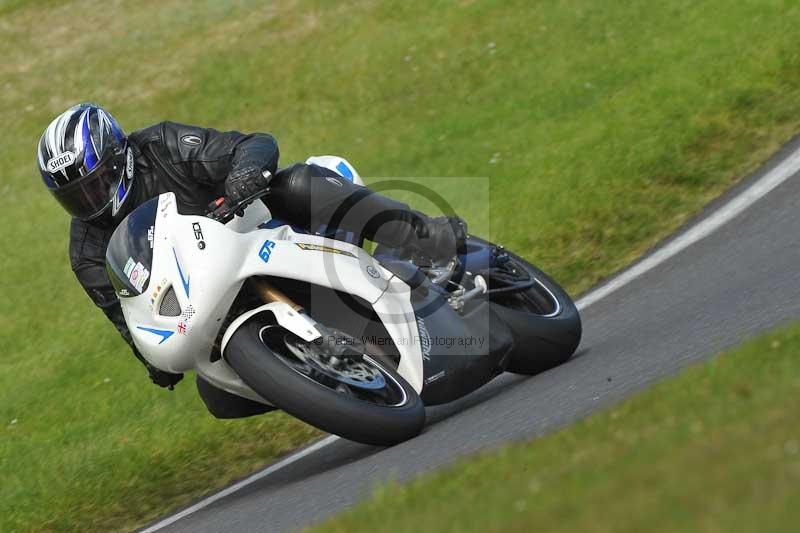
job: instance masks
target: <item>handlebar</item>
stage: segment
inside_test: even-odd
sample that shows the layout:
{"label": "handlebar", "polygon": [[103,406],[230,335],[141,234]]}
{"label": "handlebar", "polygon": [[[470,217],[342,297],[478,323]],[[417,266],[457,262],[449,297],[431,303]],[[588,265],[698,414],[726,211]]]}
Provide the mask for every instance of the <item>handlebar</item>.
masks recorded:
{"label": "handlebar", "polygon": [[223,224],[227,224],[236,216],[244,216],[244,209],[254,201],[269,195],[270,189],[268,188],[257,194],[247,198],[241,202],[233,206],[229,205],[224,197],[219,197],[208,205],[208,212],[206,216]]}

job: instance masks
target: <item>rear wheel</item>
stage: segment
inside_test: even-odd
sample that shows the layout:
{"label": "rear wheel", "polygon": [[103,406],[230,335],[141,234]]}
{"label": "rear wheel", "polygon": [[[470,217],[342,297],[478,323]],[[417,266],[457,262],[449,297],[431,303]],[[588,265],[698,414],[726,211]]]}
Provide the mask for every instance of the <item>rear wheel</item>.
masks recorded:
{"label": "rear wheel", "polygon": [[[528,284],[526,289],[520,291],[514,290],[508,292],[496,291],[491,300],[499,314],[511,329],[515,338],[515,346],[510,356],[506,371],[524,374],[535,374],[563,363],[569,359],[578,347],[583,332],[579,313],[571,297],[554,281],[546,274],[517,255],[504,250],[509,259],[499,268],[493,268],[486,277],[492,290]],[[471,238],[480,243],[491,246],[486,240]]]}
{"label": "rear wheel", "polygon": [[354,351],[347,357],[332,356],[324,343],[307,342],[277,324],[272,314],[267,312],[253,316],[235,332],[226,347],[224,356],[245,383],[265,399],[294,416],[318,428],[354,441],[375,445],[391,445],[412,438],[422,431],[425,421],[424,405],[415,390],[378,354],[368,355],[363,345],[344,335],[337,337],[353,344],[347,348]]}

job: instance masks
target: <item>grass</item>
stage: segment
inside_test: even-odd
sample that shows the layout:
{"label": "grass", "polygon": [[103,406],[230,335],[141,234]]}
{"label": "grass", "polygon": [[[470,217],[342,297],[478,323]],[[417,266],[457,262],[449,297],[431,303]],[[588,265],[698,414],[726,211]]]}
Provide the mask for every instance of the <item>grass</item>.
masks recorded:
{"label": "grass", "polygon": [[128,529],[223,485],[318,435],[316,431],[277,413],[249,420],[218,422],[207,415],[188,379],[173,394],[153,387],[116,333],[75,283],[66,254],[68,220],[44,190],[35,171],[35,144],[46,123],[68,106],[84,99],[103,103],[129,131],[166,119],[217,127],[271,131],[281,142],[283,165],[315,153],[344,153],[365,176],[488,176],[488,188],[478,195],[455,179],[449,187],[453,203],[479,233],[496,239],[535,262],[577,294],[629,262],[758,164],[800,128],[800,54],[795,43],[800,7],[790,1],[688,1],[601,3],[577,0],[535,4],[523,0],[430,2],[212,1],[147,0],[109,5],[98,0],[49,2],[0,1],[0,81],[4,93],[0,109],[0,250],[0,338],[4,351],[0,364],[0,530]]}
{"label": "grass", "polygon": [[391,484],[379,489],[371,500],[312,530],[318,532],[373,531],[391,523],[392,532],[419,531],[422,523],[427,531],[480,532],[490,531],[609,532],[650,532],[796,531],[800,516],[800,325],[761,337],[705,364],[695,366],[611,409],[589,417],[573,426],[535,441],[511,446],[487,455],[461,461],[443,471],[416,480],[405,486]]}

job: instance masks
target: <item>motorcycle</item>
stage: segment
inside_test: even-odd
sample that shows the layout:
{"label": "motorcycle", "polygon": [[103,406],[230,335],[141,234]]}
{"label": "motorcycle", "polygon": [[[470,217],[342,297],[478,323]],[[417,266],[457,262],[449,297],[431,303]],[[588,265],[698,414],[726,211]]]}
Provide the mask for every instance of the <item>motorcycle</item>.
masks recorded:
{"label": "motorcycle", "polygon": [[[145,358],[157,368],[174,373],[194,371],[211,384],[230,393],[276,407],[324,431],[370,445],[392,445],[418,435],[425,425],[425,406],[449,402],[469,394],[504,371],[533,375],[568,360],[581,339],[581,319],[572,298],[548,276],[513,252],[474,236],[468,236],[466,247],[449,261],[437,262],[380,246],[371,255],[359,243],[318,236],[272,219],[263,201],[251,202],[239,218],[215,209],[207,216],[181,215],[173,193],[165,193],[137,207],[116,229],[107,249],[107,269],[135,344]],[[344,159],[328,156],[308,160],[335,170],[341,176],[363,186],[360,177]]]}

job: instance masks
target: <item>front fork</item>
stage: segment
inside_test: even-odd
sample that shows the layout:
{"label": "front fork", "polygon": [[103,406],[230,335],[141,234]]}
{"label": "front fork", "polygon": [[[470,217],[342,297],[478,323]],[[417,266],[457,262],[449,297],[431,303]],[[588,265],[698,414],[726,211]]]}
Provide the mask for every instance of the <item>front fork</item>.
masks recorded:
{"label": "front fork", "polygon": [[266,303],[278,302],[287,304],[294,310],[302,314],[307,315],[303,307],[295,302],[285,294],[272,284],[263,278],[256,277],[250,279],[249,282],[258,296]]}
{"label": "front fork", "polygon": [[343,359],[353,359],[360,360],[363,354],[346,348],[351,345],[356,345],[352,342],[336,342],[342,341],[347,337],[340,332],[331,330],[324,325],[316,321],[307,313],[303,307],[295,302],[279,289],[263,278],[251,278],[250,282],[257,295],[261,297],[265,304],[280,303],[290,306],[295,312],[307,321],[309,326],[315,329],[322,336],[323,342],[317,344],[317,348],[333,359],[334,363],[338,364]]}

